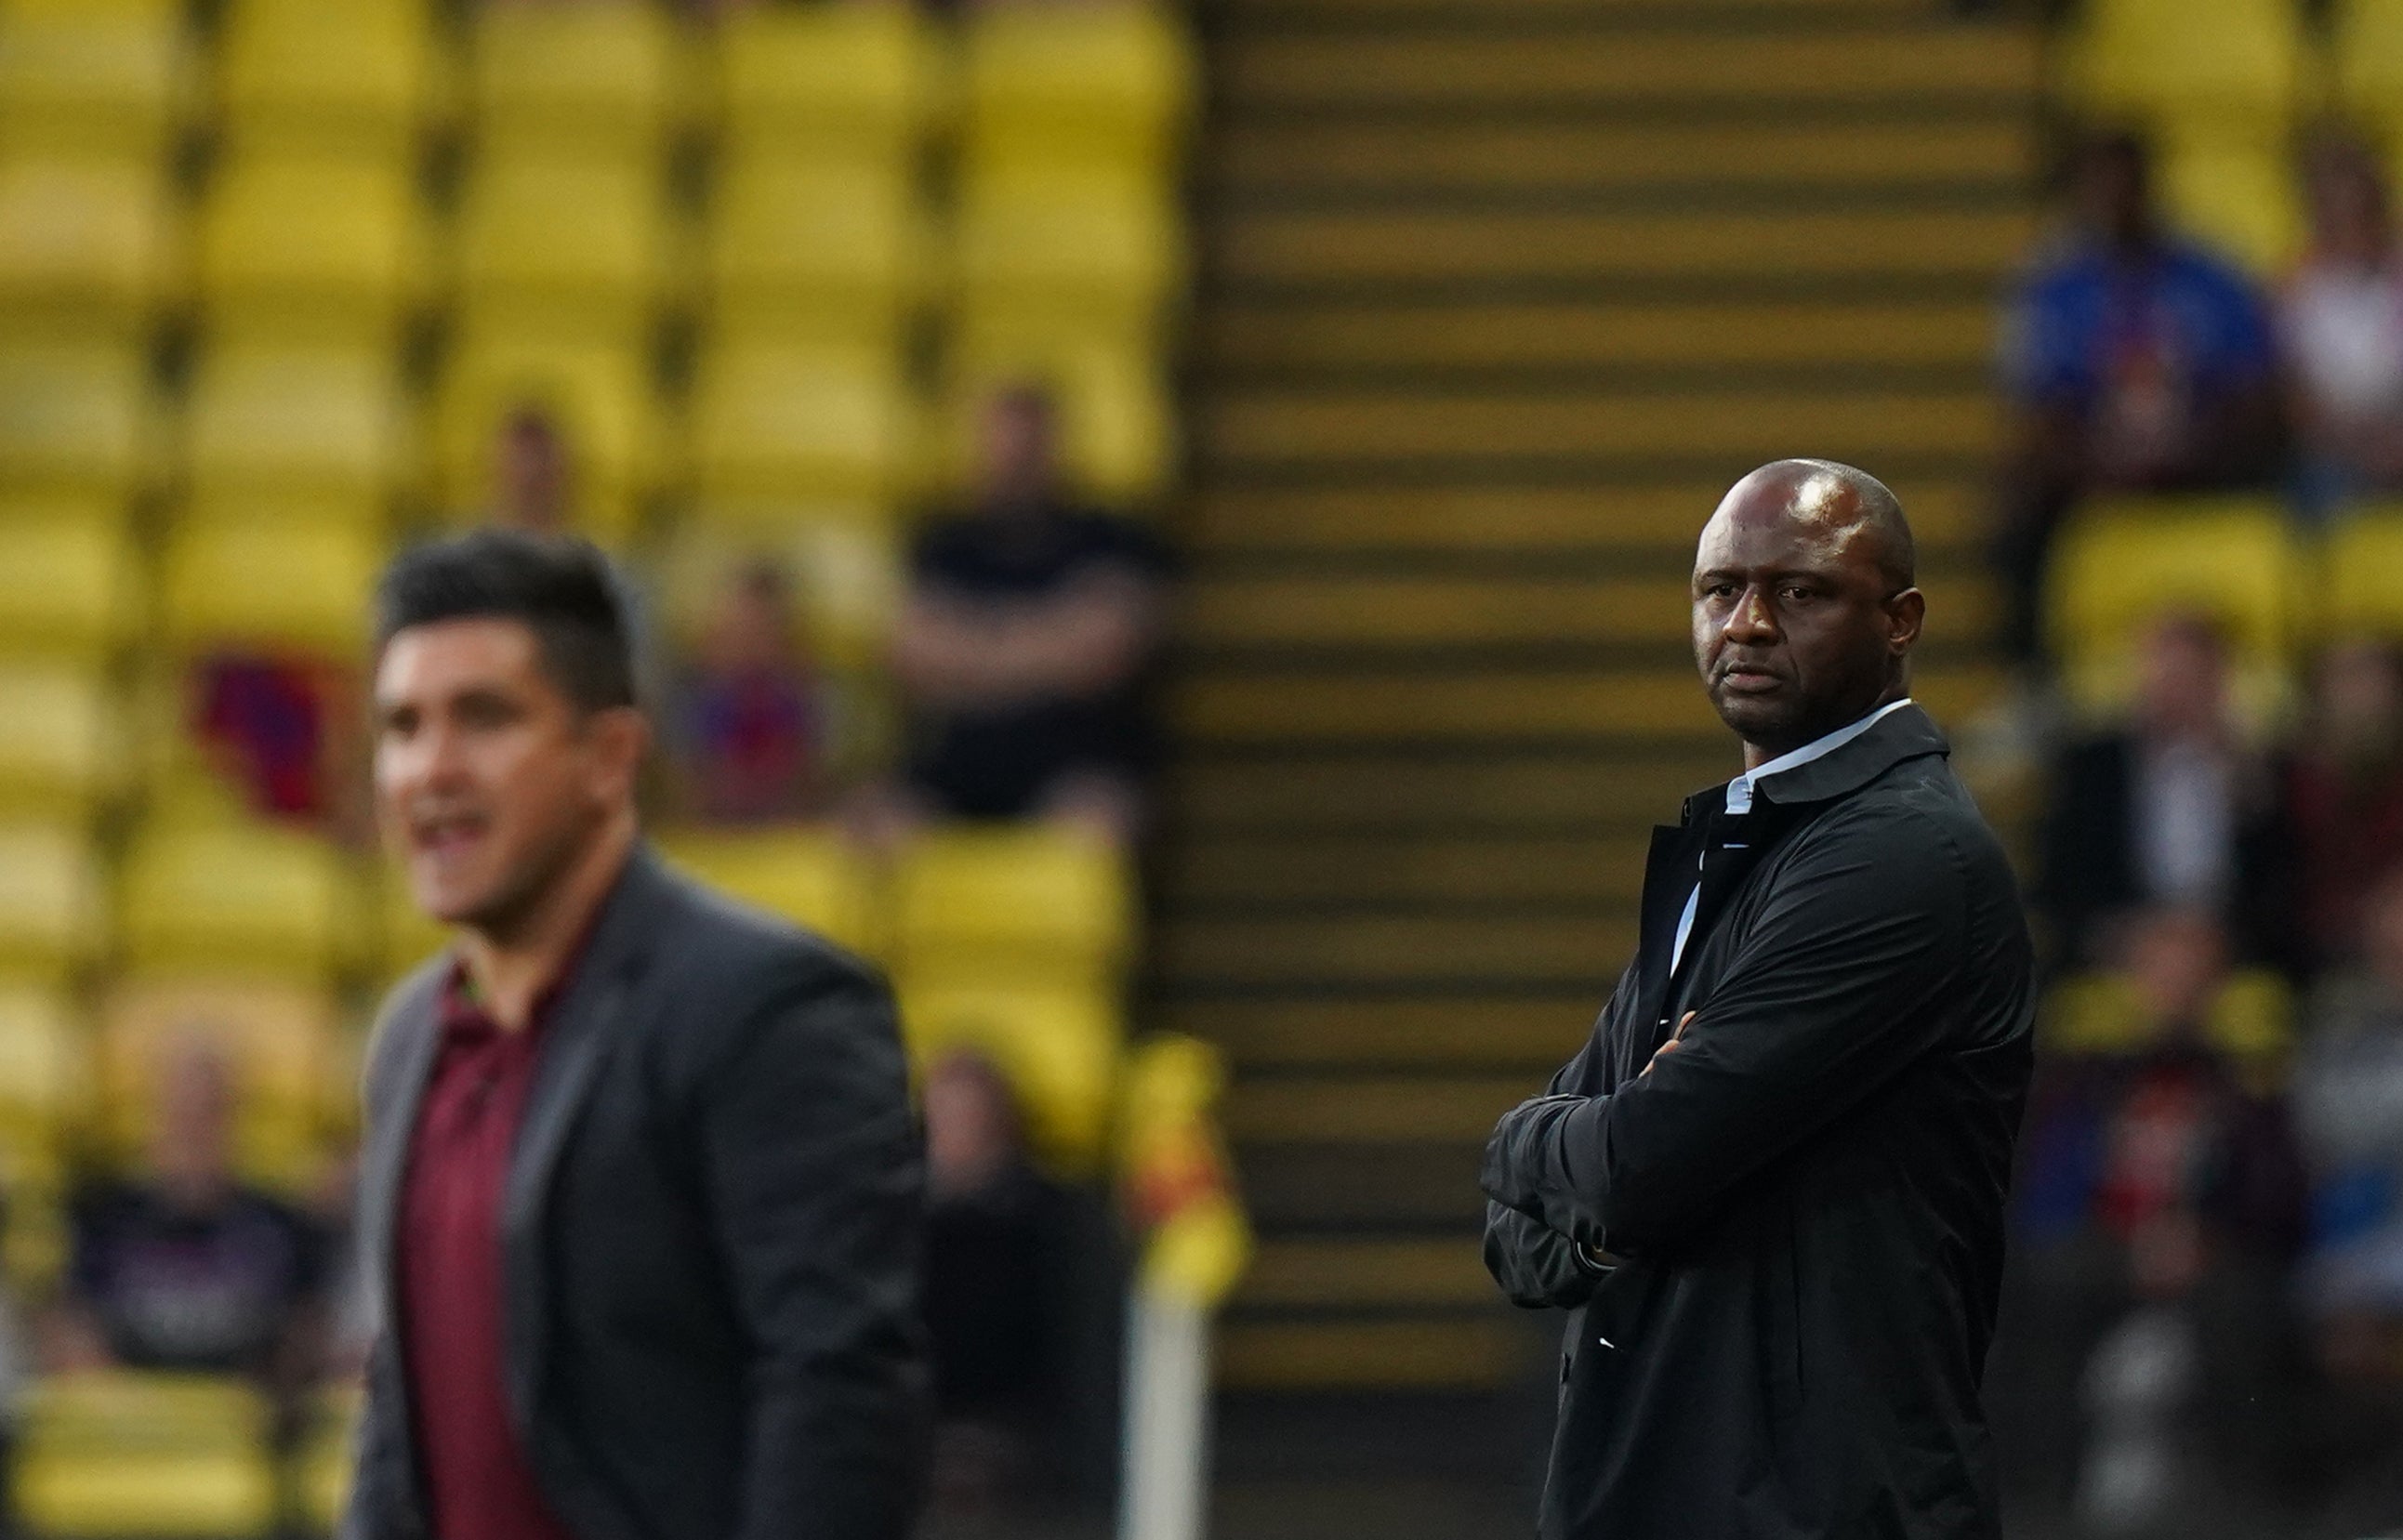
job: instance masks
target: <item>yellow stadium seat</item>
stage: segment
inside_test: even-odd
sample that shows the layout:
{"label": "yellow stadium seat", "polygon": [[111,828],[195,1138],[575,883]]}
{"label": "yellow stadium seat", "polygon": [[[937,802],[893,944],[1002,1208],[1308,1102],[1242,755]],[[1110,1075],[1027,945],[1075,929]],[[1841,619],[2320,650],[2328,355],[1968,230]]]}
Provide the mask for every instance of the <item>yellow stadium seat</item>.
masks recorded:
{"label": "yellow stadium seat", "polygon": [[77,827],[62,824],[0,823],[0,965],[15,978],[55,982],[95,959],[105,946],[108,931],[103,875],[94,851]]}
{"label": "yellow stadium seat", "polygon": [[187,423],[186,476],[198,498],[284,495],[332,499],[376,499],[390,495],[408,464],[409,445],[396,372],[386,354],[366,349],[243,348],[215,351],[201,364],[193,385]]}
{"label": "yellow stadium seat", "polygon": [[2403,571],[2403,506],[2386,505],[2364,509],[2331,531],[2323,548],[2318,574],[2320,602],[2309,611],[2322,641],[2367,634],[2403,643],[2403,596],[2393,577]]}
{"label": "yellow stadium seat", "polygon": [[2081,509],[2056,543],[2047,585],[2048,628],[2073,697],[2090,708],[2121,700],[2132,684],[2136,644],[2149,623],[2171,613],[2197,613],[2215,622],[2229,645],[2242,701],[2257,709],[2271,705],[2294,645],[2300,560],[2282,509],[2272,501],[2249,497],[2197,496],[2123,500]]}
{"label": "yellow stadium seat", "polygon": [[451,930],[424,913],[417,905],[398,863],[387,860],[380,863],[374,881],[374,899],[380,929],[381,979],[396,981],[451,944]]}
{"label": "yellow stadium seat", "polygon": [[830,506],[797,509],[788,505],[739,505],[729,508],[703,506],[692,510],[656,567],[668,628],[685,648],[698,643],[708,611],[741,565],[766,560],[790,577],[802,643],[810,657],[840,671],[876,671],[888,647],[902,588],[901,533],[879,509]]}
{"label": "yellow stadium seat", "polygon": [[662,148],[684,111],[685,66],[676,32],[664,7],[625,0],[593,0],[577,6],[504,5],[480,7],[474,15],[470,85],[475,132],[483,149],[645,160]]}
{"label": "yellow stadium seat", "polygon": [[950,1051],[967,1049],[991,1059],[1019,1093],[1035,1151],[1064,1174],[1085,1177],[1097,1170],[1107,1140],[1113,1093],[1123,1034],[1118,1014],[1107,994],[1098,989],[1059,985],[925,981],[905,975],[898,993],[904,1035],[917,1062],[929,1065]]}
{"label": "yellow stadium seat", "polygon": [[9,659],[0,662],[0,817],[41,817],[81,825],[122,787],[125,740],[109,681],[93,664]]}
{"label": "yellow stadium seat", "polygon": [[2300,105],[2307,57],[2300,10],[2288,0],[2091,0],[2067,39],[2067,55],[2060,76],[2074,106],[2090,117],[2132,118],[2181,131],[2267,140],[2293,121]]}
{"label": "yellow stadium seat", "polygon": [[171,215],[156,170],[136,162],[83,163],[11,155],[0,163],[0,317],[20,339],[40,335],[104,336],[132,340],[153,317],[170,292],[174,249]]}
{"label": "yellow stadium seat", "polygon": [[303,1525],[310,1533],[331,1534],[339,1532],[352,1484],[355,1440],[365,1398],[355,1387],[343,1387],[322,1393],[313,1409],[295,1458],[296,1504]]}
{"label": "yellow stadium seat", "polygon": [[2173,142],[2163,146],[2159,179],[2162,202],[2174,224],[2265,278],[2283,277],[2301,252],[2305,231],[2298,193],[2296,160],[2282,143],[2266,146],[2204,140],[2190,144]]}
{"label": "yellow stadium seat", "polygon": [[[2045,1052],[2059,1055],[2132,1056],[2157,1046],[2160,1024],[2151,1019],[2137,990],[2128,978],[2109,974],[2090,974],[2066,978],[2047,992],[2039,1017],[2039,1045]],[[2264,1090],[2271,1089],[2293,1046],[2295,1006],[2291,988],[2280,976],[2266,970],[2243,970],[2230,975],[2212,1002],[2203,1032],[2206,1045],[2229,1058]]]}
{"label": "yellow stadium seat", "polygon": [[965,33],[964,136],[969,157],[1104,159],[1164,177],[1197,93],[1194,50],[1170,7],[1109,4],[1105,6],[993,6],[969,12]]}
{"label": "yellow stadium seat", "polygon": [[942,451],[952,486],[965,486],[971,472],[979,417],[996,391],[1032,383],[1049,391],[1058,409],[1063,469],[1077,493],[1112,504],[1142,504],[1160,497],[1171,482],[1176,456],[1174,421],[1164,368],[1149,348],[1047,334],[1040,327],[1013,335],[1006,328],[965,329],[952,364]]}
{"label": "yellow stadium seat", "polygon": [[146,360],[132,347],[12,349],[0,346],[0,485],[19,493],[78,493],[118,500],[148,479],[153,468],[152,410]]}
{"label": "yellow stadium seat", "polygon": [[320,988],[287,983],[205,980],[190,977],[137,977],[118,981],[102,1002],[92,1071],[104,1155],[122,1167],[140,1165],[146,1138],[160,1121],[160,1077],[177,1048],[196,1040],[222,1058],[231,1088],[235,1163],[243,1175],[288,1190],[303,1186],[318,1172],[328,1135],[348,1121],[341,1104],[354,1100],[347,1085],[337,1089],[336,1067],[348,1063],[332,996]]}
{"label": "yellow stadium seat", "polygon": [[969,319],[1009,318],[1022,326],[1032,320],[1078,331],[1140,339],[1155,335],[1163,305],[1181,292],[1185,280],[1184,239],[1165,191],[1145,178],[1090,173],[1066,168],[1044,167],[972,179],[964,190],[955,257],[958,304]]}
{"label": "yellow stadium seat", "polygon": [[717,88],[721,132],[729,145],[746,154],[837,146],[907,157],[942,104],[941,57],[927,21],[910,6],[757,6],[743,7],[718,23]]}
{"label": "yellow stadium seat", "polygon": [[65,507],[47,518],[0,519],[0,653],[102,660],[135,638],[143,617],[142,562],[122,524],[90,520]]}
{"label": "yellow stadium seat", "polygon": [[924,835],[904,853],[895,873],[895,945],[901,970],[915,982],[1004,978],[1080,982],[1113,978],[1129,954],[1136,901],[1125,856],[1105,843],[1073,830],[1028,825],[944,828]]}
{"label": "yellow stadium seat", "polygon": [[367,610],[382,557],[380,543],[361,530],[335,523],[275,524],[229,521],[181,528],[170,539],[161,573],[163,638],[182,657],[228,646],[302,651],[345,662],[356,657],[366,643]]}
{"label": "yellow stadium seat", "polygon": [[918,429],[914,404],[892,355],[869,349],[774,349],[729,346],[712,351],[702,361],[694,392],[688,451],[695,490],[704,498],[721,502],[830,499],[889,501],[900,492]]}
{"label": "yellow stadium seat", "polygon": [[61,1187],[67,1136],[87,1109],[90,1089],[86,1034],[70,993],[61,989],[15,980],[0,981],[0,1180],[12,1195],[30,1189],[54,1191]]}
{"label": "yellow stadium seat", "polygon": [[[503,321],[521,335],[539,328],[589,344],[645,345],[663,283],[666,253],[660,182],[656,173],[640,165],[523,159],[487,161],[470,182],[460,221],[455,252],[459,297],[471,327]],[[507,7],[509,15],[535,7]]]}
{"label": "yellow stadium seat", "polygon": [[217,97],[222,132],[242,154],[269,149],[333,153],[401,171],[409,166],[440,80],[430,7],[423,0],[237,0],[227,10],[217,49]]}
{"label": "yellow stadium seat", "polygon": [[2403,4],[2396,0],[2339,0],[2330,9],[2331,51],[2335,90],[2340,104],[2357,118],[2390,132],[2403,128]]}
{"label": "yellow stadium seat", "polygon": [[715,333],[744,343],[852,342],[898,349],[910,313],[925,294],[928,236],[910,169],[895,158],[801,160],[756,155],[728,167],[720,177],[708,237],[708,272]]}
{"label": "yellow stadium seat", "polygon": [[197,1540],[243,1540],[270,1533],[275,1526],[278,1489],[268,1444],[270,1412],[263,1394],[243,1380],[110,1372],[39,1380],[26,1396],[14,1464],[15,1490],[20,1515],[34,1532],[64,1540],[173,1534]]}
{"label": "yellow stadium seat", "polygon": [[184,118],[188,99],[189,62],[182,9],[146,7],[73,7],[17,5],[0,12],[0,141],[13,147],[145,164],[158,163]]}
{"label": "yellow stadium seat", "polygon": [[490,500],[495,450],[505,424],[518,410],[537,409],[555,421],[566,442],[573,463],[569,493],[577,529],[605,545],[621,545],[635,522],[641,501],[655,486],[660,458],[659,403],[645,356],[629,349],[470,335],[456,351],[438,396],[434,435],[439,496],[448,518],[456,522],[479,520]]}
{"label": "yellow stadium seat", "polygon": [[328,340],[390,348],[410,311],[424,296],[427,254],[414,182],[398,168],[311,156],[254,154],[239,158],[222,171],[199,224],[197,275],[207,331],[216,344]]}
{"label": "yellow stadium seat", "polygon": [[239,824],[205,825],[169,819],[146,827],[130,846],[122,870],[118,923],[124,957],[133,967],[162,973],[322,981],[355,957],[359,921],[356,885],[340,853],[326,840],[283,827]]}
{"label": "yellow stadium seat", "polygon": [[860,955],[876,956],[882,945],[881,916],[872,875],[854,850],[833,832],[813,827],[738,831],[681,831],[666,837],[663,848],[674,862],[708,885],[813,932]]}

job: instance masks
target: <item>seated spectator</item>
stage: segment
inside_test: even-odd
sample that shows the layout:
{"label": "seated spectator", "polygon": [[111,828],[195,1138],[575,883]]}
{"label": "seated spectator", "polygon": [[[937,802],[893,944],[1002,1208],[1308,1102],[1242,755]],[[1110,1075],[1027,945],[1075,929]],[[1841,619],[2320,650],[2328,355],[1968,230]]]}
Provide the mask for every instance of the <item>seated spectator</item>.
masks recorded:
{"label": "seated spectator", "polygon": [[833,696],[829,685],[814,670],[798,640],[791,585],[783,569],[763,560],[733,572],[708,621],[693,664],[675,684],[670,730],[687,813],[707,822],[751,823],[819,817],[828,811],[832,790]]}
{"label": "seated spectator", "polygon": [[2345,141],[2318,146],[2308,163],[2308,198],[2312,229],[2310,251],[2281,294],[2277,323],[2287,371],[2289,414],[2299,438],[2299,503],[2307,517],[2325,520],[2362,494],[2403,490],[2403,254],[2397,251],[2382,171],[2364,146]]}
{"label": "seated spectator", "polygon": [[2052,768],[2037,834],[2034,900],[2049,926],[2053,962],[2069,968],[2089,964],[2107,950],[2108,929],[2118,917],[2141,908],[2167,904],[2202,907],[2223,918],[2244,961],[2284,964],[2290,955],[2291,923],[2284,889],[2288,862],[2274,771],[2244,743],[2230,715],[2224,645],[2208,623],[2190,617],[2169,617],[2156,623],[2142,641],[2137,695],[2128,722],[2066,746]]}
{"label": "seated spectator", "polygon": [[1076,1279],[1086,1247],[1076,1197],[1043,1174],[1031,1160],[1021,1113],[1009,1084],[992,1061],[972,1052],[953,1052],[927,1071],[923,1094],[929,1192],[926,1297],[939,1423],[936,1477],[939,1503],[953,1508],[976,1508],[1028,1497],[1059,1479],[1079,1338],[1091,1328],[1076,1320]]}
{"label": "seated spectator", "polygon": [[2272,467],[2277,422],[2271,331],[2266,307],[2243,274],[2219,257],[2167,234],[2153,202],[2148,153],[2138,138],[2111,134],[2086,143],[2071,166],[2072,226],[2061,247],[2043,255],[2010,302],[2002,368],[2012,414],[2004,465],[1995,562],[2007,586],[2005,642],[2017,657],[2033,661],[2038,652],[2039,591],[2054,532],[2076,500],[2092,492],[2206,488],[2266,479]]}
{"label": "seated spectator", "polygon": [[528,404],[513,409],[501,427],[494,446],[492,494],[486,516],[488,523],[542,534],[564,533],[572,523],[574,479],[572,458],[564,434],[548,409]]}
{"label": "seated spectator", "polygon": [[971,512],[930,523],[918,543],[895,650],[895,668],[905,696],[910,755],[896,819],[901,825],[930,815],[979,819],[1060,818],[1129,839],[1139,821],[1142,779],[1151,757],[1151,726],[1143,693],[1160,642],[1165,557],[1145,531],[1123,520],[1068,505],[1059,493],[1053,407],[1046,395],[1024,389],[1004,393],[989,406],[982,425],[979,498]]}
{"label": "seated spectator", "polygon": [[42,1333],[42,1355],[53,1371],[105,1367],[248,1374],[290,1397],[315,1379],[326,1247],[316,1226],[276,1200],[240,1182],[232,1164],[232,1093],[228,1065],[214,1044],[188,1037],[172,1047],[162,1069],[159,1121],[141,1176],[79,1195],[72,1214],[72,1255],[63,1300],[51,1312]]}
{"label": "seated spectator", "polygon": [[[2285,1450],[2275,1435],[2299,1383],[2282,1300],[2301,1232],[2304,1177],[2283,1102],[2266,1079],[2274,1056],[2233,1045],[2219,1006],[2228,976],[2225,937],[2210,911],[2171,907],[2135,915],[2121,928],[2115,965],[2134,1014],[2104,1046],[2067,1048],[2056,1018],[2023,1127],[2015,1192],[2010,1339],[1996,1349],[1997,1404],[2008,1406],[2019,1455],[2067,1467],[2038,1478],[2056,1491],[2070,1486],[2090,1527],[2124,1531],[2159,1521],[2180,1503],[2209,1503],[2270,1476]],[[2083,1424],[2066,1413],[2083,1403]]]}
{"label": "seated spectator", "polygon": [[189,678],[191,727],[206,756],[250,811],[271,818],[327,828],[348,825],[361,812],[354,731],[356,688],[349,670],[326,660],[290,654],[228,650],[196,660]]}
{"label": "seated spectator", "polygon": [[[2327,1436],[2333,1481],[2357,1505],[2384,1510],[2347,1513],[2355,1533],[2391,1526],[2403,1508],[2391,1467],[2394,1450],[2403,1438],[2403,866],[2390,871],[2366,901],[2358,965],[2325,981],[2313,997],[2294,1089],[2297,1120],[2316,1177],[2313,1247],[2302,1287],[2322,1368],[2330,1381]],[[2389,1466],[2385,1481],[2365,1480],[2380,1465]]]}
{"label": "seated spectator", "polygon": [[2349,958],[2362,931],[2366,895],[2386,873],[2403,867],[2403,659],[2390,644],[2365,638],[2329,647],[2315,662],[2310,709],[2285,770],[2285,794],[2292,840],[2300,952],[2314,966]]}

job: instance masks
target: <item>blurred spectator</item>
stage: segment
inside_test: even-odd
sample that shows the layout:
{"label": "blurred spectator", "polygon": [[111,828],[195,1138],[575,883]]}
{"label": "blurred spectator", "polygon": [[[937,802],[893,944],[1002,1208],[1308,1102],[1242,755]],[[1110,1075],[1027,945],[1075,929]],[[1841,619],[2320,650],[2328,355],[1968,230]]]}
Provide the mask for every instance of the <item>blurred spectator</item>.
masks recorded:
{"label": "blurred spectator", "polygon": [[2310,712],[2285,770],[2285,799],[2291,826],[2301,951],[2315,965],[2348,958],[2362,934],[2364,903],[2371,887],[2403,864],[2403,660],[2391,644],[2358,639],[2330,647],[2315,662]]}
{"label": "blurred spectator", "polygon": [[1031,1159],[1019,1104],[1006,1078],[991,1061],[973,1053],[953,1051],[927,1071],[923,1093],[929,1190],[926,1311],[932,1339],[939,1428],[935,1479],[940,1504],[955,1511],[1021,1500],[1058,1480],[1080,1334],[1076,1281],[1086,1247],[1076,1197],[1043,1174]]}
{"label": "blurred spectator", "polygon": [[2323,983],[2309,1011],[2309,1033],[2294,1085],[2297,1119],[2316,1175],[2313,1256],[2305,1270],[2303,1294],[2313,1323],[2319,1359],[2331,1385],[2327,1438],[2334,1484],[2348,1490],[2339,1507],[2367,1507],[2345,1515],[2364,1531],[2403,1519],[2403,1485],[2393,1467],[2393,1451],[2403,1439],[2403,866],[2389,872],[2366,902],[2359,965]]}
{"label": "blurred spectator", "polygon": [[930,815],[982,819],[1052,817],[1090,825],[1119,839],[1131,837],[1139,821],[1142,780],[1152,753],[1144,687],[1158,649],[1166,559],[1146,532],[1125,520],[1070,506],[1059,493],[1054,407],[1042,392],[1020,388],[991,402],[981,424],[978,505],[969,513],[931,522],[918,542],[894,660],[908,709],[911,753],[896,818],[902,825]]}
{"label": "blurred spectator", "polygon": [[2049,1030],[2056,1047],[2041,1063],[2021,1141],[2009,1334],[1995,1353],[1997,1409],[2023,1468],[2056,1497],[2070,1491],[2090,1529],[2126,1532],[2192,1519],[2194,1508],[2257,1493],[2294,1452],[2283,1437],[2300,1381],[2285,1300],[2286,1273],[2300,1242],[2304,1173],[2271,1064],[2226,1019],[2226,939],[2208,910],[2149,909],[2122,927],[2112,1003],[2129,1013],[2104,1032]]}
{"label": "blurred spectator", "polygon": [[2005,644],[2021,660],[2037,656],[2039,590],[2054,531],[2077,498],[2093,491],[2191,489],[2266,479],[2271,468],[2277,423],[2271,326],[2262,299],[2229,262],[2166,233],[2153,201],[2148,154],[2141,139],[2117,133],[2089,140],[2070,163],[2071,227],[2062,246],[2042,256],[2010,304],[2002,368],[2013,413],[2003,475],[1995,561],[2007,586]]}
{"label": "blurred spectator", "polygon": [[560,426],[548,409],[529,404],[513,409],[502,425],[494,445],[493,491],[486,519],[493,524],[545,534],[565,533],[572,522],[574,479],[570,448]]}
{"label": "blurred spectator", "polygon": [[2137,908],[2163,904],[2199,906],[2223,918],[2246,961],[2286,963],[2293,931],[2285,894],[2286,846],[2272,770],[2245,745],[2230,714],[2224,645],[2207,621],[2174,615],[2157,621],[2142,641],[2137,696],[2128,723],[2070,744],[2055,761],[2038,830],[2034,898],[2049,925],[2056,965],[2081,966],[2107,950],[2107,930],[2116,918]]}
{"label": "blurred spectator", "polygon": [[2310,251],[2281,296],[2278,322],[2288,378],[2289,412],[2299,441],[2299,505],[2309,517],[2325,519],[2362,493],[2403,488],[2403,257],[2396,247],[2387,192],[2381,169],[2366,148],[2347,141],[2318,146],[2308,161],[2307,183],[2312,231]]}
{"label": "blurred spectator", "polygon": [[705,822],[756,822],[816,817],[827,812],[831,790],[832,690],[800,648],[790,580],[775,563],[759,560],[732,573],[710,617],[692,666],[676,684],[671,728],[687,812]]}
{"label": "blurred spectator", "polygon": [[143,1176],[82,1194],[74,1207],[72,1256],[63,1298],[44,1325],[41,1354],[52,1370],[105,1367],[250,1374],[289,1396],[316,1377],[326,1254],[320,1229],[298,1212],[238,1180],[232,1162],[233,1098],[229,1065],[214,1044],[195,1036],[174,1043],[162,1066],[159,1117]]}
{"label": "blurred spectator", "polygon": [[201,659],[192,666],[190,720],[206,756],[251,811],[271,817],[324,826],[347,823],[358,813],[354,685],[348,670],[321,659],[285,654],[223,652]]}

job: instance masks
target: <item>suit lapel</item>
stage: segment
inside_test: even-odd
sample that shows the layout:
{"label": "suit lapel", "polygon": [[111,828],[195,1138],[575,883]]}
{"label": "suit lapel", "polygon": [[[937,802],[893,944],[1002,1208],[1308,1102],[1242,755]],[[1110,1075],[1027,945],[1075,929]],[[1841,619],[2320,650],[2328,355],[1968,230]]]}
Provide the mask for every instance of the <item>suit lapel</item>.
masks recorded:
{"label": "suit lapel", "polygon": [[1637,1024],[1639,1037],[1649,1033],[1668,990],[1676,927],[1697,877],[1702,824],[1691,816],[1682,825],[1654,827],[1641,899],[1638,958],[1641,1015]]}
{"label": "suit lapel", "polygon": [[529,1427],[548,1331],[545,1304],[549,1295],[542,1239],[544,1212],[559,1166],[596,1075],[622,1034],[628,1003],[647,964],[667,880],[646,852],[637,851],[610,898],[565,996],[542,1028],[545,1037],[516,1138],[503,1195],[500,1227],[505,1268],[505,1343],[511,1404],[521,1430]]}
{"label": "suit lapel", "polygon": [[387,1318],[397,1297],[397,1235],[401,1195],[421,1104],[441,1042],[438,1016],[439,985],[419,987],[412,996],[396,1004],[382,1029],[390,1038],[392,1058],[388,1084],[370,1088],[379,1094],[368,1139],[361,1151],[358,1210],[365,1233],[363,1260]]}

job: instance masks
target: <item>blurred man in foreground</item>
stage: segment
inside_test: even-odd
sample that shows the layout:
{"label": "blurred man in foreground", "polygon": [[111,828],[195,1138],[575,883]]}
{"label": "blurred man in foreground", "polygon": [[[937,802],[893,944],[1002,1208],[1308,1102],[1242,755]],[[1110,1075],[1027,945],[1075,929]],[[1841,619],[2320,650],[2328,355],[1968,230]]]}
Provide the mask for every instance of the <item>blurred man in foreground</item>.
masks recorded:
{"label": "blurred man in foreground", "polygon": [[359,1218],[370,1278],[389,1297],[374,1353],[348,1536],[493,1540],[722,1539],[899,1540],[912,1521],[922,1462],[924,1380],[917,1304],[921,1160],[889,996],[868,969],[820,941],[717,900],[667,872],[640,843],[633,793],[647,739],[621,604],[604,562],[584,544],[493,530],[408,553],[384,576],[378,615],[376,788],[382,818],[422,908],[459,928],[456,947],[401,984],[386,1006],[368,1067]]}
{"label": "blurred man in foreground", "polygon": [[1696,659],[1714,706],[1743,742],[1744,773],[1687,801],[1681,825],[1657,832],[1644,890],[1640,947],[1585,1048],[1539,1096],[1503,1117],[1484,1154],[1488,1267],[1518,1304],[1569,1308],[1559,1421],[1539,1529],[1546,1540],[1768,1540],[1900,1536],[1992,1540],[2000,1533],[1979,1387],[1995,1308],[2011,1148],[2031,1067],[2031,945],[2004,853],[1946,762],[1946,741],[1908,695],[1907,662],[1924,617],[1908,524],[1885,486],[1848,465],[1789,460],[1758,469],[1730,490],[1702,535],[1691,592]]}

